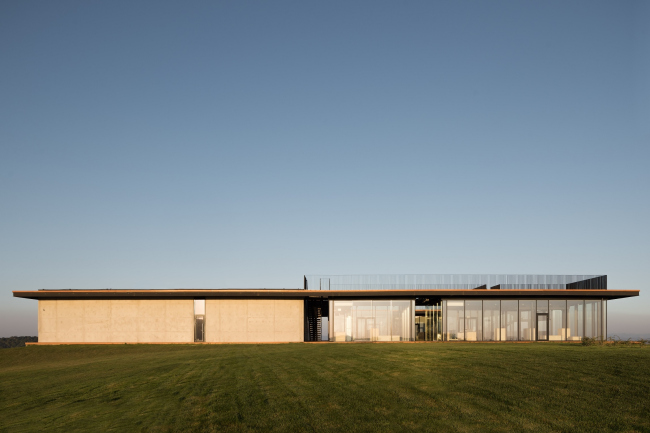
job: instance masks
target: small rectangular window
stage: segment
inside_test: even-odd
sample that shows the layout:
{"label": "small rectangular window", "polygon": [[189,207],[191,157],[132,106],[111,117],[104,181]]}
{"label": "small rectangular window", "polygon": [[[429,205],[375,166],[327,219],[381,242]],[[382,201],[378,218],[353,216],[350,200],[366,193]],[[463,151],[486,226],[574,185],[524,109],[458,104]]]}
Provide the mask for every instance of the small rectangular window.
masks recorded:
{"label": "small rectangular window", "polygon": [[195,299],[194,302],[194,342],[204,342],[205,340],[205,299]]}
{"label": "small rectangular window", "polygon": [[205,315],[205,299],[195,299],[194,302],[194,314],[197,315]]}

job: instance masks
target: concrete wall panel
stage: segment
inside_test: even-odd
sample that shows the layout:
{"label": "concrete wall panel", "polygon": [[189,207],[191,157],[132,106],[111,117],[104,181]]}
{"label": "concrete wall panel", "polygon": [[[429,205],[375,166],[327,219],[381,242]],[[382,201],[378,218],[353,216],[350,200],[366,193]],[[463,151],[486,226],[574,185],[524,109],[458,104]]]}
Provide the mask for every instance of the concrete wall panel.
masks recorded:
{"label": "concrete wall panel", "polygon": [[215,303],[221,306],[220,307],[221,315],[226,315],[240,317],[247,317],[248,313],[248,304],[247,300],[207,300],[206,303]]}
{"label": "concrete wall panel", "polygon": [[193,342],[193,300],[39,300],[39,342],[115,342],[119,343],[126,342]]}
{"label": "concrete wall panel", "polygon": [[46,300],[38,300],[38,337],[40,342],[52,342],[56,341],[56,309],[57,305],[56,301]]}
{"label": "concrete wall panel", "polygon": [[235,300],[207,299],[206,304],[206,342],[213,342],[299,342],[303,341],[303,300],[273,300],[243,299]]}
{"label": "concrete wall panel", "polygon": [[[193,301],[189,299],[173,300],[45,300],[39,301],[39,342],[138,343],[193,342],[194,325]],[[206,304],[205,338],[207,342],[298,342],[303,340],[303,300],[271,300],[249,299],[231,300],[207,299]]]}

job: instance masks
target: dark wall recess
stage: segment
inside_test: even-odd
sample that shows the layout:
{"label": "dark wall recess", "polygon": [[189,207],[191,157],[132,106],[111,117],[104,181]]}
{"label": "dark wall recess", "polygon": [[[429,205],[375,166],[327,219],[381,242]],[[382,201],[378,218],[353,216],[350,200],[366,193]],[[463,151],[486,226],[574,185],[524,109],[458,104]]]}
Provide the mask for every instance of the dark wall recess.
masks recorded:
{"label": "dark wall recess", "polygon": [[322,341],[322,317],[328,317],[328,301],[321,298],[319,299],[305,299],[305,341]]}
{"label": "dark wall recess", "polygon": [[567,284],[566,287],[567,290],[607,290],[607,275],[601,276],[585,280]]}

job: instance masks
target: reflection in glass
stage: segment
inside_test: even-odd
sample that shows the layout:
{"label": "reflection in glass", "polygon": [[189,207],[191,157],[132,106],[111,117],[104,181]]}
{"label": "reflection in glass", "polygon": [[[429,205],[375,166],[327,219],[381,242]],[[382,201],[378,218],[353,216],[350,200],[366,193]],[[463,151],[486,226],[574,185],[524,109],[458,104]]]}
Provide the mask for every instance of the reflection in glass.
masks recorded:
{"label": "reflection in glass", "polygon": [[524,300],[519,300],[519,322],[520,326],[519,339],[521,341],[530,341],[535,340],[536,314],[536,301]]}
{"label": "reflection in glass", "polygon": [[328,316],[323,316],[321,319],[322,327],[322,331],[321,337],[322,337],[321,341],[329,341],[329,323]]}
{"label": "reflection in glass", "polygon": [[583,327],[584,323],[584,301],[580,300],[567,300],[567,334],[566,339],[569,341],[580,341],[584,335]]}
{"label": "reflection in glass", "polygon": [[392,331],[391,336],[391,341],[412,341],[413,339],[411,335],[411,317],[415,314],[411,310],[411,301],[407,300],[393,300],[391,303]]}
{"label": "reflection in glass", "polygon": [[354,341],[371,341],[371,331],[374,326],[374,320],[372,306],[372,301],[354,301],[353,318],[353,335],[355,335]]}
{"label": "reflection in glass", "polygon": [[332,322],[332,334],[329,341],[412,341],[411,322],[413,313],[411,307],[411,301],[370,300],[356,301],[337,301],[332,301],[332,310],[330,314]]}
{"label": "reflection in glass", "polygon": [[601,300],[585,300],[585,336],[591,338],[601,338],[601,325],[600,321],[601,313]]}
{"label": "reflection in glass", "polygon": [[374,326],[371,331],[371,337],[372,341],[391,341],[390,322],[390,315],[391,301],[372,301],[372,305],[374,309]]}
{"label": "reflection in glass", "polygon": [[442,315],[443,321],[442,319],[443,333],[443,340],[446,340],[447,328],[447,323],[446,319],[447,315],[447,302],[446,300],[442,300]]}
{"label": "reflection in glass", "polygon": [[501,300],[501,341],[516,341],[518,338],[518,300]]}
{"label": "reflection in glass", "polygon": [[482,301],[470,300],[465,300],[465,333],[466,341],[482,341]]}
{"label": "reflection in glass", "polygon": [[537,313],[537,330],[538,334],[537,336],[537,340],[542,341],[548,341],[548,313]]}
{"label": "reflection in glass", "polygon": [[499,329],[500,327],[500,300],[485,300],[483,303],[483,337],[485,341],[500,341],[499,335],[500,335]]}
{"label": "reflection in glass", "polygon": [[601,320],[602,324],[601,329],[601,335],[603,339],[607,339],[607,300],[602,300],[602,311]]}
{"label": "reflection in glass", "polygon": [[446,341],[464,340],[464,301],[448,300],[447,303],[447,317],[446,321],[447,325]]}
{"label": "reflection in glass", "polygon": [[537,313],[548,313],[548,300],[537,300]]}
{"label": "reflection in glass", "polygon": [[549,341],[564,341],[566,338],[566,300],[549,300],[549,328],[550,326],[549,337]]}
{"label": "reflection in glass", "polygon": [[353,301],[333,301],[333,314],[331,310],[329,315],[333,316],[333,335],[330,336],[331,341],[352,341],[352,309]]}

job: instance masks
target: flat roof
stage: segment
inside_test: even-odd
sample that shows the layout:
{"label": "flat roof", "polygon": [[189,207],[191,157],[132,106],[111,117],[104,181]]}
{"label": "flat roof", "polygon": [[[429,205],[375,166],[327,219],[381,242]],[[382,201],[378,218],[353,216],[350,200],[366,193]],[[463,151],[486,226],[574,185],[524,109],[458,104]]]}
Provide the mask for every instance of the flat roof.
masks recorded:
{"label": "flat roof", "polygon": [[289,289],[162,289],[142,290],[120,289],[86,290],[69,290],[12,291],[14,297],[39,300],[44,299],[181,299],[204,298],[265,298],[269,299],[340,298],[385,298],[406,297],[410,298],[427,296],[453,298],[548,298],[592,298],[615,299],[639,296],[639,290],[550,290],[518,289],[498,290],[482,289],[460,290],[456,289],[424,290],[334,290],[325,291],[319,290]]}

